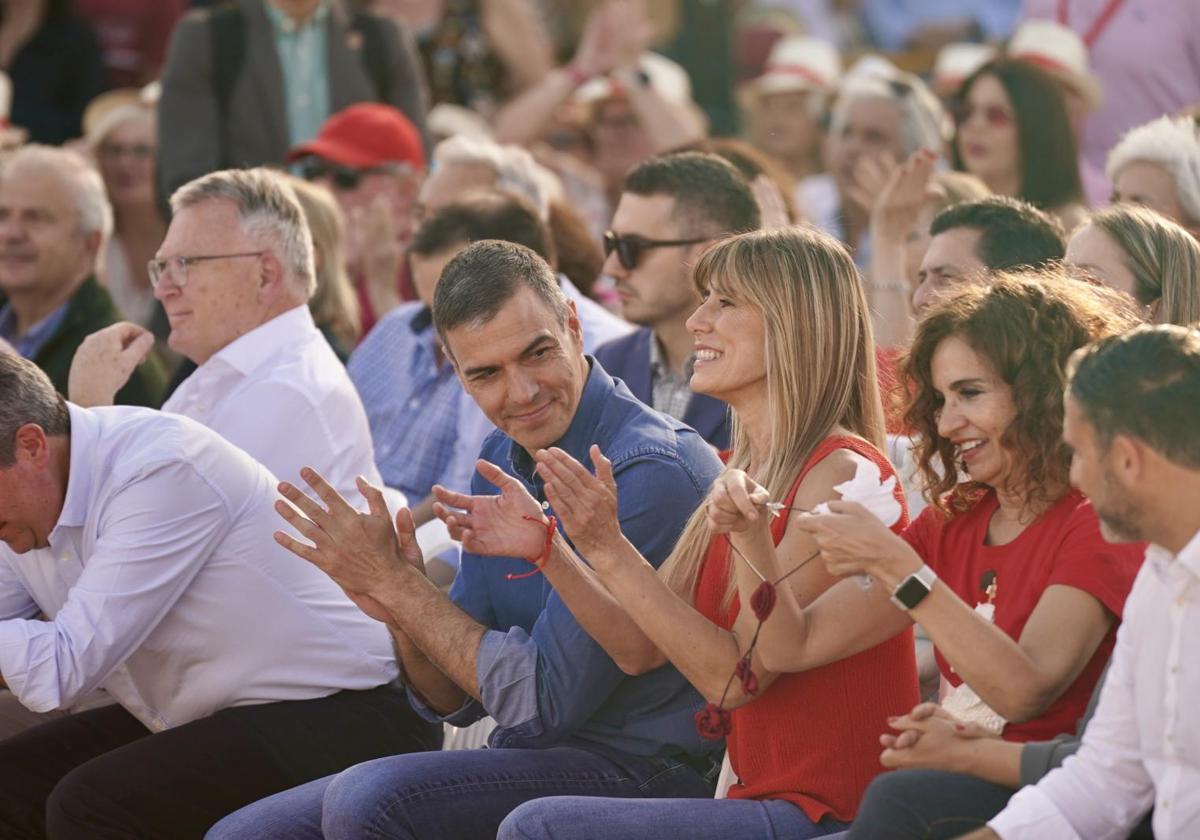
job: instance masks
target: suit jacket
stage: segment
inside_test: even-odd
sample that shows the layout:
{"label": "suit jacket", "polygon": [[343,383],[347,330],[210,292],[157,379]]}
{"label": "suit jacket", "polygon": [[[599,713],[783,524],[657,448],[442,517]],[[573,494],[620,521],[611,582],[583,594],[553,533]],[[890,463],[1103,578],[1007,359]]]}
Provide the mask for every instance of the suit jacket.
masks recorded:
{"label": "suit jacket", "polygon": [[[646,405],[652,405],[652,386],[650,372],[650,350],[653,333],[649,328],[643,328],[604,344],[596,350],[595,357],[610,375],[622,380],[634,395]],[[693,393],[683,420],[719,451],[728,450],[730,443],[730,420],[728,408],[724,402],[706,395]]]}
{"label": "suit jacket", "polygon": [[[88,277],[79,287],[67,303],[67,310],[58,328],[32,359],[49,377],[58,391],[65,395],[67,391],[69,370],[76,350],[88,335],[123,318],[106,290],[92,277]],[[148,359],[135,370],[129,381],[116,395],[115,404],[146,406],[157,408],[161,403],[167,378],[165,369],[158,357],[152,352]],[[6,302],[5,296],[0,293],[0,307]]]}
{"label": "suit jacket", "polygon": [[[239,73],[230,95],[226,117],[223,121],[213,80],[210,10],[193,10],[180,21],[173,34],[163,73],[158,125],[160,186],[166,195],[192,179],[220,169],[281,164],[290,145],[283,76],[271,23],[262,0],[239,0],[244,24],[244,49]],[[359,53],[361,41],[349,29],[353,18],[344,0],[332,0],[327,23],[327,63],[331,114],[359,102],[380,100]],[[408,32],[389,19],[382,22],[389,34],[388,66],[394,69],[395,80],[386,103],[402,110],[424,134],[426,88],[416,44]]]}

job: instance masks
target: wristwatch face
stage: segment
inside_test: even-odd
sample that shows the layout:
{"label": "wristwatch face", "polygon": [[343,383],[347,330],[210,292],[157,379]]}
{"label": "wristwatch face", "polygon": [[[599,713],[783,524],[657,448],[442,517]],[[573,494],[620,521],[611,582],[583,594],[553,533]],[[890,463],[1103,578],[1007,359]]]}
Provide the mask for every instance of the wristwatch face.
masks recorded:
{"label": "wristwatch face", "polygon": [[893,596],[895,600],[903,605],[905,609],[913,609],[929,594],[930,588],[923,582],[914,576],[910,576],[904,580],[895,591]]}

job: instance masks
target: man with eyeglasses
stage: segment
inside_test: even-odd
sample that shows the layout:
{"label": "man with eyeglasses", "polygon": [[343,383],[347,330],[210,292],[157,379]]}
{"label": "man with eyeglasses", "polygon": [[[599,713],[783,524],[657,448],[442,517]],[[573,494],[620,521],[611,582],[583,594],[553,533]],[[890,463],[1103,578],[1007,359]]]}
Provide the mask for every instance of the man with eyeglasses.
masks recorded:
{"label": "man with eyeglasses", "polygon": [[[213,429],[267,467],[280,479],[294,480],[305,465],[327,472],[340,491],[356,499],[356,477],[379,481],[367,419],[360,398],[340,361],[313,321],[307,304],[315,287],[312,244],[303,214],[292,189],[268,169],[215,172],[184,186],[171,198],[174,216],[157,256],[148,266],[151,283],[171,325],[168,344],[198,366],[162,406],[164,411],[185,415]],[[73,402],[89,407],[111,403],[111,394],[150,341],[148,332],[125,322],[91,337],[81,348],[72,368],[69,393]],[[389,501],[397,506],[403,502],[397,492]]]}
{"label": "man with eyeglasses", "polygon": [[[75,351],[89,334],[116,322],[122,317],[105,288],[96,279],[97,255],[112,226],[112,214],[101,177],[76,155],[59,149],[34,145],[18,150],[6,163],[0,186],[0,337],[13,345],[18,353],[43,369],[60,392],[67,392],[69,367]],[[167,377],[158,359],[152,355],[136,368],[131,366],[120,387],[109,398],[123,404],[158,406]]]}
{"label": "man with eyeglasses", "polygon": [[387,313],[402,303],[401,285],[404,272],[403,253],[413,233],[413,207],[425,170],[425,159],[420,132],[402,112],[385,104],[359,103],[334,114],[322,126],[316,139],[288,150],[287,162],[299,165],[303,177],[328,188],[337,199],[346,223],[346,263],[358,291],[364,336]]}
{"label": "man with eyeglasses", "polygon": [[653,158],[637,166],[628,175],[610,230],[604,235],[605,273],[615,279],[625,318],[643,328],[597,348],[596,358],[610,374],[622,380],[641,401],[692,426],[711,444],[721,451],[729,447],[729,415],[724,402],[691,392],[689,386],[694,340],[685,323],[701,301],[690,276],[692,267],[707,245],[725,236],[761,227],[760,211],[748,184],[732,166],[715,155],[690,152]]}

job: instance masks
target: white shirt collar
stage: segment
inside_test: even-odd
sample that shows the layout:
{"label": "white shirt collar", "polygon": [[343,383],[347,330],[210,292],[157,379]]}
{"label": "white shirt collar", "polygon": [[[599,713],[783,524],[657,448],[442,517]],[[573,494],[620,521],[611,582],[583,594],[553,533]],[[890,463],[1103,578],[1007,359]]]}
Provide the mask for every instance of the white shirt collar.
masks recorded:
{"label": "white shirt collar", "polygon": [[96,450],[99,431],[97,420],[88,410],[68,402],[70,417],[70,458],[68,480],[63,506],[51,536],[60,527],[80,527],[84,524],[91,500],[92,470],[92,459]]}
{"label": "white shirt collar", "polygon": [[1157,544],[1150,544],[1147,549],[1146,558],[1153,563],[1158,572],[1163,573],[1173,564],[1177,564],[1185,568],[1193,575],[1200,577],[1200,531],[1198,531],[1178,554],[1174,555],[1167,549]]}
{"label": "white shirt collar", "polygon": [[280,353],[282,349],[308,337],[316,328],[307,305],[301,304],[256,327],[228,344],[215,354],[206,365],[216,359],[243,375],[248,375]]}

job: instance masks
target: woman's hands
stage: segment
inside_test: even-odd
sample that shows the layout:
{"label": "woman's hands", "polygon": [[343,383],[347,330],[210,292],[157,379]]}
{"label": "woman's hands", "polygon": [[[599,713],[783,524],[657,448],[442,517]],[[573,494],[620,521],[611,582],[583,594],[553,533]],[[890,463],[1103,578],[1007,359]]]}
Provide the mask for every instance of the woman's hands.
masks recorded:
{"label": "woman's hands", "polygon": [[537,472],[543,478],[546,495],[567,536],[582,555],[592,560],[605,546],[614,543],[620,536],[616,483],[613,474],[611,462],[603,455],[598,446],[593,444],[589,452],[595,471],[595,476],[564,451],[556,447],[536,452]]}
{"label": "woman's hands", "polygon": [[891,769],[924,768],[963,773],[972,772],[973,758],[981,741],[993,740],[994,736],[976,724],[962,722],[933,702],[917,705],[909,714],[888,720],[889,726],[899,734],[884,734],[880,736],[881,745],[885,748],[880,757],[882,765]]}
{"label": "woman's hands", "polygon": [[832,501],[826,504],[831,513],[800,516],[793,519],[793,525],[811,536],[816,543],[827,569],[831,574],[841,577],[866,574],[877,578],[892,590],[905,577],[921,568],[922,560],[910,546],[895,534],[864,506],[854,502]]}
{"label": "woman's hands", "polygon": [[754,481],[742,470],[730,469],[723,472],[712,485],[706,507],[707,518],[712,531],[717,534],[730,534],[747,532],[754,528],[768,525],[771,517],[766,506],[770,499],[768,491]]}

